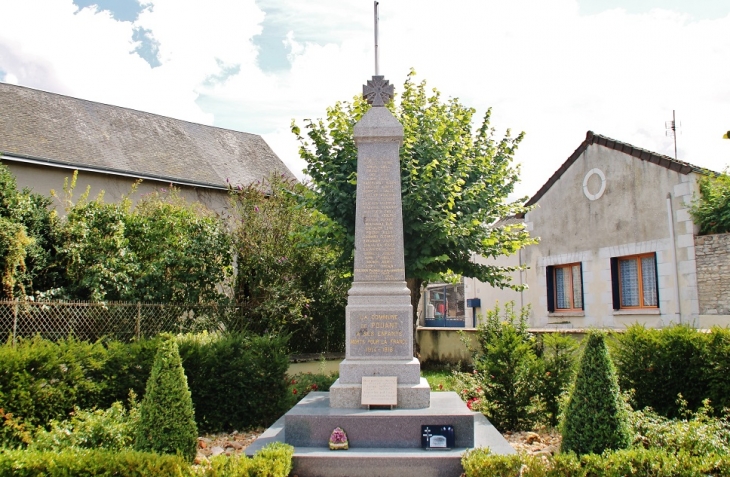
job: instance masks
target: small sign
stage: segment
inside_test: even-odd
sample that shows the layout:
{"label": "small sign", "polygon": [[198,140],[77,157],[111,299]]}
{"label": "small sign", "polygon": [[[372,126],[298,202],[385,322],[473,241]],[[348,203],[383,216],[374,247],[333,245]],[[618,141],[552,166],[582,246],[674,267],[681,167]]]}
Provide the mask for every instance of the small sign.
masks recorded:
{"label": "small sign", "polygon": [[388,405],[393,406],[397,405],[397,376],[362,377],[362,388],[361,401],[362,405]]}
{"label": "small sign", "polygon": [[447,450],[455,447],[455,440],[454,427],[451,425],[422,425],[422,446],[424,449]]}

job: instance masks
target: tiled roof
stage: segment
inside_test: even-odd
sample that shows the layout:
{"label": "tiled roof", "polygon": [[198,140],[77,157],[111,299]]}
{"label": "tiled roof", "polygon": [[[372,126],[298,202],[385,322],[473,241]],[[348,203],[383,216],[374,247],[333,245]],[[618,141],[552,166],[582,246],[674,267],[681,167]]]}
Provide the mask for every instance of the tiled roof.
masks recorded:
{"label": "tiled roof", "polygon": [[260,136],[236,131],[198,124],[125,108],[108,105],[8,84],[0,83],[0,151],[6,160],[22,160],[59,167],[78,168],[215,188],[227,188],[227,182],[246,185],[261,179],[275,171],[294,177],[286,166]]}
{"label": "tiled roof", "polygon": [[676,160],[668,156],[649,151],[641,148],[588,131],[583,142],[560,167],[540,189],[525,205],[528,206],[535,204],[552,186],[591,144],[597,144],[667,168],[685,175],[691,172],[695,172],[703,174],[715,174],[713,172],[686,162]]}

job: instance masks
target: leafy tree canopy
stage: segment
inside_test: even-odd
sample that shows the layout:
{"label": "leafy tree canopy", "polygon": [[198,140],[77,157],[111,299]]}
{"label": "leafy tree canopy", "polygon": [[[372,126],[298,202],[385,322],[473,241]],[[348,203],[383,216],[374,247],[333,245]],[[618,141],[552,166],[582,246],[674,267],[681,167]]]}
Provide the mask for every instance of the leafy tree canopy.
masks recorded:
{"label": "leafy tree canopy", "polygon": [[694,219],[699,226],[701,235],[721,233],[726,233],[730,232],[730,176],[726,170],[717,176],[704,176],[699,180],[700,197],[694,200],[690,212]]}
{"label": "leafy tree canopy", "polygon": [[231,264],[230,239],[223,222],[213,213],[198,203],[189,204],[174,190],[157,192],[144,196],[133,209],[129,197],[117,203],[105,203],[102,193],[93,200],[88,200],[88,190],[73,204],[70,199],[75,182],[75,175],[66,193],[67,215],[60,228],[59,262],[64,265],[68,279],[67,286],[57,292],[63,297],[98,301],[111,300],[192,303],[216,300],[224,297],[218,287],[230,273]]}
{"label": "leafy tree canopy", "polygon": [[[457,275],[473,277],[497,287],[520,287],[510,283],[509,273],[516,268],[475,263],[472,259],[475,253],[489,258],[512,254],[533,241],[521,225],[492,226],[498,219],[525,212],[524,199],[511,202],[507,200],[518,180],[519,166],[512,163],[514,155],[524,133],[512,138],[509,129],[503,138],[498,139],[490,122],[491,108],[475,131],[472,120],[476,110],[463,105],[455,98],[444,101],[436,88],[428,93],[425,81],[416,84],[412,70],[405,82],[400,102],[387,105],[404,128],[404,140],[400,152],[403,211],[405,271],[413,305],[418,303],[422,283]],[[350,102],[339,102],[327,109],[327,120],[305,120],[305,133],[294,123],[291,129],[301,143],[300,155],[308,164],[307,169],[316,191],[315,206],[336,224],[329,229],[329,238],[342,244],[344,262],[353,262],[357,169],[357,151],[353,136],[353,126],[370,107],[360,96]]]}
{"label": "leafy tree canopy", "polygon": [[0,225],[0,273],[2,284],[0,288],[0,298],[11,298],[19,296],[31,295],[35,290],[44,290],[60,279],[61,270],[54,265],[57,217],[54,211],[50,210],[51,198],[33,193],[29,189],[18,190],[15,178],[6,166],[0,164]]}
{"label": "leafy tree canopy", "polygon": [[237,260],[234,292],[237,308],[242,318],[241,325],[254,332],[282,332],[308,338],[304,340],[292,340],[291,347],[297,352],[338,351],[344,349],[344,334],[345,300],[348,283],[344,278],[346,273],[338,263],[339,250],[336,245],[319,239],[321,225],[326,219],[318,212],[305,205],[305,197],[312,192],[304,186],[274,174],[265,181],[232,191],[231,216],[233,249]]}

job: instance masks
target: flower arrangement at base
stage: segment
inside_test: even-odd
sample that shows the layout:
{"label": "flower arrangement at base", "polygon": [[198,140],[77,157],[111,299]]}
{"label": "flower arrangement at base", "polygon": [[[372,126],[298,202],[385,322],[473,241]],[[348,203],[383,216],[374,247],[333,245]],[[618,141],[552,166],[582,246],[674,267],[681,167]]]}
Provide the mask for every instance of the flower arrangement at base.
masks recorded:
{"label": "flower arrangement at base", "polygon": [[336,427],[333,431],[330,437],[329,442],[329,448],[332,450],[346,450],[349,448],[347,436],[345,432],[340,427]]}

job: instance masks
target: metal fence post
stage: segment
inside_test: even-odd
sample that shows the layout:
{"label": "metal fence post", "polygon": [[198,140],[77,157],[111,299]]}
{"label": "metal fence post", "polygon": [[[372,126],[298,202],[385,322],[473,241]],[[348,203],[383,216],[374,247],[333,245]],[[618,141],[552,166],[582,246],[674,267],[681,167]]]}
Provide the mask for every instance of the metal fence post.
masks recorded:
{"label": "metal fence post", "polygon": [[137,341],[141,341],[141,304],[139,301],[137,304],[137,309],[136,330],[136,337]]}
{"label": "metal fence post", "polygon": [[17,346],[16,345],[17,330],[18,312],[18,300],[16,299],[14,304],[13,307],[13,330],[12,339],[13,347]]}

